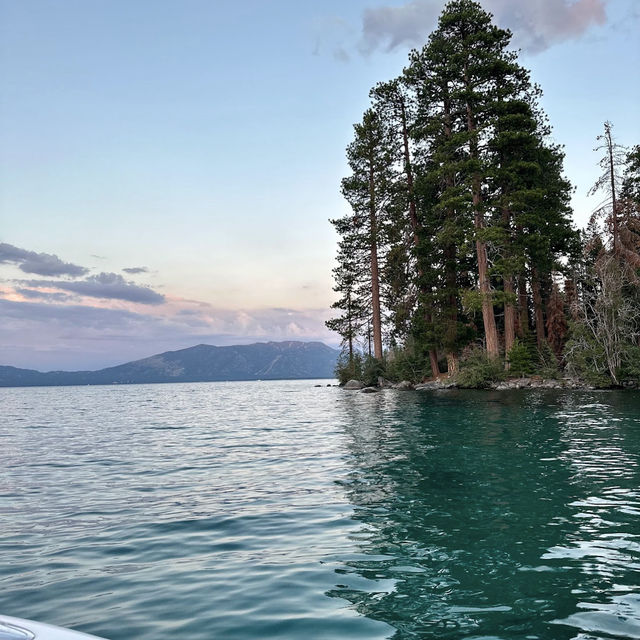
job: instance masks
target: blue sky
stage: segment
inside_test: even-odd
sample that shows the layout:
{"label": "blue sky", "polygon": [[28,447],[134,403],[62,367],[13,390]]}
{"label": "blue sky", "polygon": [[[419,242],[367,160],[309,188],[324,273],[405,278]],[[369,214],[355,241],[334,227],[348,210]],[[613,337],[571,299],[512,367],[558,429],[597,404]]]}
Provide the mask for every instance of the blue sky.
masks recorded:
{"label": "blue sky", "polygon": [[[426,38],[443,3],[429,0],[324,2],[193,0],[0,0],[0,71],[3,86],[0,105],[0,240],[10,258],[0,265],[0,364],[40,368],[94,368],[200,342],[223,344],[272,339],[318,339],[337,344],[322,325],[334,296],[330,284],[336,240],[327,219],[345,212],[338,185],[346,170],[344,150],[368,100],[370,86],[400,73],[408,51]],[[485,0],[501,25],[512,27],[524,63],[544,90],[543,105],[553,126],[556,141],[566,146],[566,173],[576,187],[575,220],[582,226],[594,204],[585,194],[597,175],[595,141],[605,119],[613,120],[618,140],[629,145],[640,141],[637,107],[640,101],[639,9],[637,0]],[[85,269],[71,275],[62,263]]]}

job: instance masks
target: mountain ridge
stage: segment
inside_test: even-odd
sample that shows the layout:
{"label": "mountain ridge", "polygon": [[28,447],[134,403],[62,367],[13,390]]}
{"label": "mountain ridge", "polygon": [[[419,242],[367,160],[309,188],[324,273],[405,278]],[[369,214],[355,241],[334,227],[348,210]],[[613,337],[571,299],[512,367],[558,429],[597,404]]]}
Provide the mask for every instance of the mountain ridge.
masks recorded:
{"label": "mountain ridge", "polygon": [[47,372],[0,365],[0,387],[97,385],[104,384],[133,384],[179,382],[227,381],[293,379],[333,378],[335,366],[339,352],[320,342],[285,341],[281,342],[271,341],[246,345],[220,346],[201,344],[183,349],[168,351],[118,365],[93,371],[51,371]]}

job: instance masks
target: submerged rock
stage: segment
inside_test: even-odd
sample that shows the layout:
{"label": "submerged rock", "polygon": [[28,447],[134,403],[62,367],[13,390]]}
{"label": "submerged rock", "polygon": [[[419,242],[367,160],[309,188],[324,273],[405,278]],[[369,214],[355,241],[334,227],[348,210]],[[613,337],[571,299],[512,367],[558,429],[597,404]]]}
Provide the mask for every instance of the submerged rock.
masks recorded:
{"label": "submerged rock", "polygon": [[362,388],[362,393],[376,393],[380,391],[380,387],[370,386],[368,387],[366,387]]}
{"label": "submerged rock", "polygon": [[366,386],[365,385],[362,381],[356,380],[349,380],[344,386],[343,388],[347,390],[358,390],[362,389]]}

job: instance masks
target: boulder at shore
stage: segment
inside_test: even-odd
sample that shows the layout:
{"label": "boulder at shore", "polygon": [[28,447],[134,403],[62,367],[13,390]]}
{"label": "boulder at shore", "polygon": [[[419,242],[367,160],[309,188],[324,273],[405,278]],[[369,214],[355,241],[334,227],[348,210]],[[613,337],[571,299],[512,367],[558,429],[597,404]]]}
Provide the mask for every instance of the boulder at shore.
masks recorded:
{"label": "boulder at shore", "polygon": [[349,380],[344,386],[343,388],[347,390],[358,390],[363,389],[366,385],[362,382],[358,380]]}
{"label": "boulder at shore", "polygon": [[447,379],[442,380],[436,380],[416,385],[414,389],[424,391],[457,388],[457,383],[453,380]]}

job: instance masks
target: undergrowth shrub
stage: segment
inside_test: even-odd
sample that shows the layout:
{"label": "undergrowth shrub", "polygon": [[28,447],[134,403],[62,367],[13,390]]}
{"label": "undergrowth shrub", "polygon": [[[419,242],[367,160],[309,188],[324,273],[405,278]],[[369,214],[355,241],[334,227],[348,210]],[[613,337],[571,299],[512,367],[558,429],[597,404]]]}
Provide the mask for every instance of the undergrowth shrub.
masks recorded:
{"label": "undergrowth shrub", "polygon": [[353,379],[358,380],[362,380],[363,370],[363,365],[362,356],[358,353],[354,353],[351,361],[350,361],[348,352],[343,350],[338,359],[335,370],[335,374],[338,379],[340,385],[344,385],[348,381]]}
{"label": "undergrowth shrub", "polygon": [[544,341],[542,348],[538,348],[538,364],[535,373],[546,379],[554,379],[559,376],[560,366],[557,357],[548,342]]}
{"label": "undergrowth shrub", "polygon": [[390,350],[387,355],[386,364],[386,378],[391,381],[398,382],[405,380],[415,383],[420,382],[431,375],[430,363],[428,353],[421,353],[419,348],[410,343],[400,348],[395,348]]}
{"label": "undergrowth shrub", "polygon": [[366,386],[377,386],[379,377],[385,377],[385,366],[384,362],[375,358],[367,355],[364,360],[364,364],[361,379]]}
{"label": "undergrowth shrub", "polygon": [[531,375],[534,369],[534,365],[530,350],[526,344],[519,339],[516,339],[513,344],[507,355],[507,360],[510,366],[508,373],[511,376],[524,376]]}
{"label": "undergrowth shrub", "polygon": [[460,372],[457,378],[458,383],[461,387],[470,388],[486,388],[493,383],[498,382],[505,379],[506,375],[504,368],[504,361],[500,358],[490,358],[486,354],[480,347],[474,347],[462,360],[460,364]]}

